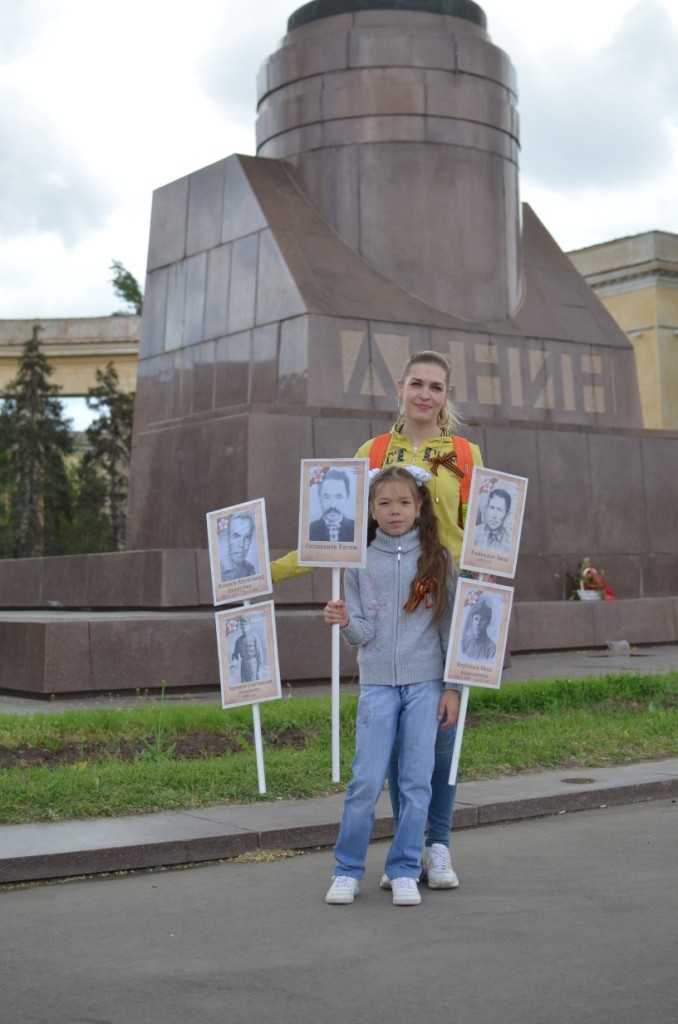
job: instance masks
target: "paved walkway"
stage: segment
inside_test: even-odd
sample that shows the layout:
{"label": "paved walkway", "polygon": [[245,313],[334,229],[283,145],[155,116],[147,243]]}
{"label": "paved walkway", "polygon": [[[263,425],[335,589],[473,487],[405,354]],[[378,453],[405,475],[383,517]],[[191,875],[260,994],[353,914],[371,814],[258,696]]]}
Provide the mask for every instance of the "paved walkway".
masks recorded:
{"label": "paved walkway", "polygon": [[396,908],[378,882],[386,852],[384,842],[371,843],[359,894],[352,906],[327,906],[324,901],[334,861],[329,849],[267,863],[221,862],[190,870],[130,874],[5,890],[0,893],[3,938],[2,1019],[9,1024],[358,1024],[411,1024],[415,1022],[474,1024],[675,1024],[678,989],[676,970],[676,837],[678,805],[669,798],[575,814],[555,815],[488,828],[464,829],[456,836],[454,860],[462,882],[458,890],[432,891],[423,886],[421,907]]}
{"label": "paved walkway", "polygon": [[[186,864],[229,858],[256,849],[306,849],[333,844],[343,804],[343,795],[304,801],[275,801],[119,818],[32,824],[0,827],[0,884],[114,871]],[[459,784],[454,821],[454,829],[678,796],[678,758],[611,768],[526,774],[485,782]],[[588,651],[514,656],[510,667],[504,671],[504,683],[534,678],[578,677],[616,672],[658,672],[678,668],[678,644],[627,651]],[[22,698],[0,697],[0,711],[22,713],[89,702],[85,701],[61,701],[47,704]],[[386,794],[381,797],[374,837],[391,835],[390,808]],[[306,686],[297,691],[306,694],[328,690]],[[214,693],[203,698],[214,701]]]}

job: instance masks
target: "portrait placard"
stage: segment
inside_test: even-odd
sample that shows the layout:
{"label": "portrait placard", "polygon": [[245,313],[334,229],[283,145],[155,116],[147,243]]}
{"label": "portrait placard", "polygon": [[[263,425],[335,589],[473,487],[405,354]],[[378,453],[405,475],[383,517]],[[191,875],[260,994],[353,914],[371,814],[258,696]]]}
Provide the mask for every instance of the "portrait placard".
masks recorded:
{"label": "portrait placard", "polygon": [[215,614],[222,698],[222,708],[258,703],[281,698],[281,688],[273,600],[253,605],[235,607]]}
{"label": "portrait placard", "polygon": [[298,544],[298,561],[299,565],[335,567],[363,567],[366,560],[366,546],[369,460],[364,459],[301,460],[301,473]]}
{"label": "portrait placard", "polygon": [[446,681],[498,689],[500,685],[513,596],[513,588],[497,584],[483,583],[477,580],[460,578],[457,583],[444,676]]}
{"label": "portrait placard", "polygon": [[515,575],[521,533],[528,479],[476,465],[473,470],[470,495],[460,561],[460,568],[510,578]]}
{"label": "portrait placard", "polygon": [[213,599],[215,605],[244,600],[270,593],[272,589],[264,498],[207,513],[207,528]]}

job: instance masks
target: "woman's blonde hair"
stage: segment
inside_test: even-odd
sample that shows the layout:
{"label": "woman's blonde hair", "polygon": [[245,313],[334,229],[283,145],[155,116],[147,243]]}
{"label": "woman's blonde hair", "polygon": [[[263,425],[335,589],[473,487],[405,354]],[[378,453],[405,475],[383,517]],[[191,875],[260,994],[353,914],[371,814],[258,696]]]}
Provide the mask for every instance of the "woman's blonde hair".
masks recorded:
{"label": "woman's blonde hair", "polygon": [[[447,358],[442,354],[432,350],[423,350],[410,355],[403,368],[400,380],[406,381],[413,365],[420,363],[437,365],[445,372],[446,388],[450,389],[452,371],[451,366]],[[451,430],[462,422],[461,414],[449,396],[438,417],[438,426]],[[399,407],[396,429],[401,428],[404,423],[404,415]]]}

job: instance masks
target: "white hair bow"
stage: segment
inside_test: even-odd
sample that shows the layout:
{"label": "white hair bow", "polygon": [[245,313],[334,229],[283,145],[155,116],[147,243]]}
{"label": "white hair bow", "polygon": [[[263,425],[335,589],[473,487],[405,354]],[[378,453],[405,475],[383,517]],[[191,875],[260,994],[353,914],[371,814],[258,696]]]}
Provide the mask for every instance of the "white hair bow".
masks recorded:
{"label": "white hair bow", "polygon": [[[407,465],[401,467],[411,474],[420,488],[427,481],[432,479],[432,475],[424,469],[414,465]],[[378,474],[383,470],[376,468],[369,470],[369,479],[370,484]]]}

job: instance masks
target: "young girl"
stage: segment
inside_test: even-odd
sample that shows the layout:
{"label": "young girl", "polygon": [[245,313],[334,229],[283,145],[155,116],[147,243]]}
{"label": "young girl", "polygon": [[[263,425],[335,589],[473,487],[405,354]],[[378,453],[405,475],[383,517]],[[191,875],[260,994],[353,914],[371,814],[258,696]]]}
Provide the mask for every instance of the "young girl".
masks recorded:
{"label": "young girl", "polygon": [[352,903],[359,889],[379,795],[382,790],[394,740],[399,735],[400,812],[395,833],[386,861],[382,887],[392,889],[394,905],[415,905],[422,901],[418,890],[424,834],[431,791],[435,739],[439,721],[448,729],[456,722],[459,704],[458,687],[441,682],[457,575],[456,566],[439,539],[438,525],[428,490],[422,485],[431,475],[417,467],[393,466],[370,474],[367,564],[365,569],[347,569],[344,576],[345,601],[330,601],[323,610],[326,623],[339,624],[345,641],[357,647],[361,686],[356,723],[356,750],[335,852],[336,866],[326,902],[333,904]]}

